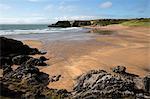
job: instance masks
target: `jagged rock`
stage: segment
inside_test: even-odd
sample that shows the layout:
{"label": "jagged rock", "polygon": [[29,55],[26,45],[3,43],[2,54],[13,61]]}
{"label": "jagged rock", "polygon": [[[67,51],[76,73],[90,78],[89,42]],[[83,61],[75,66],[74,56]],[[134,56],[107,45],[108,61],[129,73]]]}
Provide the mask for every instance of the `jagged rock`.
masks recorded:
{"label": "jagged rock", "polygon": [[4,66],[3,64],[3,75],[10,73],[12,70],[13,72],[13,70],[10,65],[5,64]]}
{"label": "jagged rock", "polygon": [[36,66],[47,66],[47,65],[43,60],[35,58],[31,58],[25,63],[29,65],[31,65],[29,64]]}
{"label": "jagged rock", "polygon": [[71,27],[71,25],[69,21],[59,21],[55,24],[50,25],[47,27],[63,27],[61,28]]}
{"label": "jagged rock", "polygon": [[112,70],[113,72],[118,73],[125,73],[126,69],[126,67],[122,66],[116,66],[118,67],[114,67]]}
{"label": "jagged rock", "polygon": [[19,55],[12,58],[12,60],[13,64],[18,65],[20,65],[28,60],[32,58],[33,57],[31,57],[27,55]]}
{"label": "jagged rock", "polygon": [[47,57],[41,56],[39,59],[43,61],[46,61],[50,59],[45,58]]}
{"label": "jagged rock", "polygon": [[39,50],[35,48],[31,48],[27,45],[25,45],[20,41],[15,40],[6,38],[4,37],[0,37],[0,44],[1,42],[0,47],[1,56],[12,56],[22,54],[38,54],[41,52]]}
{"label": "jagged rock", "polygon": [[61,76],[62,75],[56,75],[58,76],[54,76],[50,77],[50,80],[48,81],[53,82],[59,81],[59,80]]}
{"label": "jagged rock", "polygon": [[150,74],[148,75],[145,77],[144,76],[144,81],[145,91],[150,93]]}
{"label": "jagged rock", "polygon": [[[107,71],[99,70],[94,70],[90,71],[87,73],[82,75],[77,78],[77,82],[74,87],[73,92],[73,98],[78,99],[93,99],[110,98],[116,99],[121,98],[134,98],[140,95],[141,94],[143,94],[143,97],[145,97],[144,89],[140,87],[140,89],[138,86],[139,82],[142,86],[142,80],[140,77],[136,76],[133,75],[135,74],[126,73],[124,67],[120,69],[121,68],[117,66],[115,70],[117,69],[117,73],[119,74],[111,74],[106,72]],[[118,72],[119,69],[119,73]]]}
{"label": "jagged rock", "polygon": [[7,57],[0,57],[0,69],[1,69],[6,65],[12,65],[13,64],[11,58]]}
{"label": "jagged rock", "polygon": [[[12,58],[18,55],[29,55],[40,54],[44,54],[47,52],[42,52],[40,51],[36,48],[31,48],[27,45],[25,45],[20,41],[18,41],[16,40],[3,37],[0,37],[0,66],[1,66],[0,68],[2,68],[2,66],[6,64],[11,65],[12,65],[13,61],[12,63]],[[20,62],[22,63],[21,60]],[[20,64],[19,62],[18,64]]]}

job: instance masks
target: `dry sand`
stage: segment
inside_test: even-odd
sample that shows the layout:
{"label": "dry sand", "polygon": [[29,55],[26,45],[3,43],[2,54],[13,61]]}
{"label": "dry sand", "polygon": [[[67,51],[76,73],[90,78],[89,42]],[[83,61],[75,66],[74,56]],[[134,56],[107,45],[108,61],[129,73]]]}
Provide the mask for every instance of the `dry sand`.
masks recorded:
{"label": "dry sand", "polygon": [[46,67],[40,67],[41,71],[45,72],[51,76],[61,74],[62,76],[58,82],[54,82],[49,84],[48,87],[51,88],[63,89],[64,88],[68,90],[72,90],[76,77],[87,71],[95,69],[103,69],[108,71],[112,70],[109,68],[111,68],[118,65],[122,65],[127,67],[127,71],[138,75],[143,76],[149,73],[150,71],[150,32],[149,28],[143,27],[127,27],[119,25],[110,25],[112,26],[100,27],[91,27],[89,28],[94,28],[107,30],[111,30],[115,31],[115,34],[111,35],[103,35],[95,34],[95,39],[82,41],[61,41],[45,42],[43,43],[39,41],[25,41],[23,42],[30,45],[33,47],[35,47],[46,50],[48,52],[45,56],[50,59],[46,62],[50,65]]}

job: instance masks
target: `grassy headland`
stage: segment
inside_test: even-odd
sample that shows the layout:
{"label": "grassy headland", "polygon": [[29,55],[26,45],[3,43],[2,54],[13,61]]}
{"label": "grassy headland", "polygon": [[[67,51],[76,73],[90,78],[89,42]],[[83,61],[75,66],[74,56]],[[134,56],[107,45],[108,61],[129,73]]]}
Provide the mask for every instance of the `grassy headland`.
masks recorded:
{"label": "grassy headland", "polygon": [[91,20],[92,25],[101,26],[105,26],[115,24],[121,24],[127,26],[150,26],[150,18],[137,18],[135,19],[105,19]]}

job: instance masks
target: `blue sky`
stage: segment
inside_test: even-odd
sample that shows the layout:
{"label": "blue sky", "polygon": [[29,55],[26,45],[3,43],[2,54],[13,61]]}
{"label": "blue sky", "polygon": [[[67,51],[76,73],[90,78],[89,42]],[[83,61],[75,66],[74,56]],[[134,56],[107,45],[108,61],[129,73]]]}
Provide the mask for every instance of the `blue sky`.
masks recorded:
{"label": "blue sky", "polygon": [[26,24],[37,23],[51,23],[55,22],[59,20],[70,20],[89,19],[108,18],[135,18],[146,17],[150,17],[150,0],[0,0],[0,23],[7,24],[7,23],[16,24],[22,23]]}

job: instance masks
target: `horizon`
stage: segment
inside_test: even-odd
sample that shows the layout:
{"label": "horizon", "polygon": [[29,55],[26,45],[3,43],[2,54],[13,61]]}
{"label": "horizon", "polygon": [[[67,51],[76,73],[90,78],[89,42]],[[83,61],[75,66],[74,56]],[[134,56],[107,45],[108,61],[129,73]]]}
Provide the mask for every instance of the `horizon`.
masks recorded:
{"label": "horizon", "polygon": [[124,1],[120,0],[74,0],[54,0],[56,1],[50,0],[2,0],[4,1],[0,1],[0,24],[49,24],[54,23],[61,20],[70,20],[68,21],[75,20],[86,20],[105,19],[125,19],[144,18],[150,18],[149,11],[150,13],[150,0],[128,0]]}

